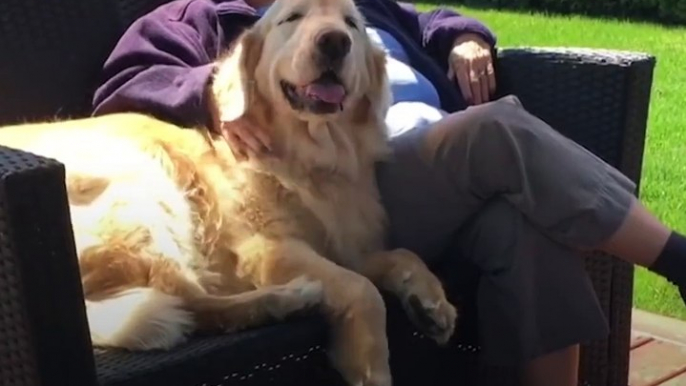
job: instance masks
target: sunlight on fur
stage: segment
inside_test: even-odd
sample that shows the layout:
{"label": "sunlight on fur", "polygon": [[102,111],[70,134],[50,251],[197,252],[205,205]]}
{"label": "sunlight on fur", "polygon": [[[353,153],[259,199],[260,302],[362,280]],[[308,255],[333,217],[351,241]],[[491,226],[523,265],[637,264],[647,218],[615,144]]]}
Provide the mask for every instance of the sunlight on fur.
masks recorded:
{"label": "sunlight on fur", "polygon": [[[390,157],[384,122],[390,91],[385,74],[385,53],[372,45],[363,28],[365,22],[351,0],[277,0],[263,18],[238,39],[234,48],[217,61],[217,72],[210,85],[208,109],[216,122],[248,118],[265,128],[273,139],[276,154],[237,162],[224,139],[204,128],[185,128],[140,114],[114,114],[93,118],[7,127],[0,130],[0,144],[51,157],[63,163],[88,319],[94,345],[138,350],[170,349],[190,338],[194,332],[224,333],[273,323],[303,311],[322,312],[332,328],[328,351],[333,365],[351,385],[391,386],[385,307],[379,288],[397,295],[411,319],[426,334],[442,345],[453,335],[457,312],[447,300],[440,282],[410,250],[385,250],[386,217],[375,181],[375,164]],[[322,49],[322,35],[335,46]],[[293,19],[294,8],[302,12]]]}
{"label": "sunlight on fur", "polygon": [[[194,329],[193,316],[187,311],[183,309],[182,299],[162,293],[151,288],[136,288],[125,291],[105,300],[97,302],[88,301],[87,310],[93,345],[124,347],[132,350],[161,349],[168,349],[184,341],[189,333]],[[126,315],[126,319],[122,320],[122,315]]]}

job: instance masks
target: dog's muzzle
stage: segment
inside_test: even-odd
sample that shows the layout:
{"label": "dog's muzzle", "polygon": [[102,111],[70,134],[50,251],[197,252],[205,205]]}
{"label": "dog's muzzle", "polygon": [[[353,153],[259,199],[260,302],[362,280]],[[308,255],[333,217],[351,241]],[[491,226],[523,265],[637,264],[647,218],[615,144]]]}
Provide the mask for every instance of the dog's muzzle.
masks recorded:
{"label": "dog's muzzle", "polygon": [[305,111],[316,114],[331,114],[339,112],[343,109],[343,104],[347,96],[347,90],[336,73],[330,70],[323,72],[320,77],[311,83],[304,86],[297,86],[285,81],[281,81],[281,88],[292,109],[299,111]]}
{"label": "dog's muzzle", "polygon": [[349,36],[345,31],[335,30],[329,30],[321,33],[316,37],[315,42],[317,49],[318,64],[321,68],[328,69],[335,71],[340,71],[344,61],[348,54],[350,53],[352,42]]}
{"label": "dog's muzzle", "polygon": [[346,59],[350,53],[352,44],[351,38],[346,31],[337,29],[326,29],[315,35],[313,57],[314,63],[321,72],[320,76],[309,84],[303,85],[296,85],[284,80],[280,82],[282,90],[291,107],[298,111],[305,111],[316,114],[331,114],[341,111],[348,92],[339,75]]}

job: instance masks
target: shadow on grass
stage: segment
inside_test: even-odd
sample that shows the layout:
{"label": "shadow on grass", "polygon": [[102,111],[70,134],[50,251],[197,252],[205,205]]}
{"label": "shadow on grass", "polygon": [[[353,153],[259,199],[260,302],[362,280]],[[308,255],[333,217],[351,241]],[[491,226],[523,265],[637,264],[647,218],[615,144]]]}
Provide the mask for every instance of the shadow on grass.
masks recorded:
{"label": "shadow on grass", "polygon": [[545,8],[536,0],[522,1],[526,4],[512,4],[511,2],[491,1],[474,1],[418,0],[403,0],[411,3],[438,6],[461,7],[468,7],[474,9],[486,11],[505,11],[524,14],[534,14],[546,16],[578,16],[591,18],[605,21],[642,23],[656,25],[671,29],[682,28],[686,27],[686,20],[676,20],[664,17],[650,16],[656,14],[657,10],[651,10],[623,11],[619,14],[613,14],[608,10],[600,9],[578,10],[550,7]]}

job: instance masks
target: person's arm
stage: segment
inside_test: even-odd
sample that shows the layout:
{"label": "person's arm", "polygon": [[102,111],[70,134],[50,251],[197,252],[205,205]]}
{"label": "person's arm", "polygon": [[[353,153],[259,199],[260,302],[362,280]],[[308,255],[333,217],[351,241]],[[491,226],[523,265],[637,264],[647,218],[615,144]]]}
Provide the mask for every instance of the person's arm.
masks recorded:
{"label": "person's arm", "polygon": [[399,19],[403,21],[403,25],[410,26],[417,38],[428,54],[437,60],[443,66],[447,66],[450,53],[459,37],[465,35],[472,34],[480,37],[494,49],[496,42],[496,36],[487,26],[473,18],[464,16],[446,7],[441,7],[425,12],[418,11],[413,4],[397,2],[396,12]]}
{"label": "person's arm", "polygon": [[93,96],[94,115],[132,111],[150,114],[181,125],[211,125],[205,91],[213,73],[214,61],[220,48],[218,25],[215,13],[209,2],[192,0],[175,3],[154,11],[138,20],[126,31],[104,65],[103,73],[104,81]]}

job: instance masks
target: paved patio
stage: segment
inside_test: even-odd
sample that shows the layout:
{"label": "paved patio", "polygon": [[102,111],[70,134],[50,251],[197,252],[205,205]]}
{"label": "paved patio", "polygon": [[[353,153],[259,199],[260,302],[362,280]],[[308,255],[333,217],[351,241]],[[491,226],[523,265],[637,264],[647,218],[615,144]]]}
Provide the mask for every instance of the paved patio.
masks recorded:
{"label": "paved patio", "polygon": [[634,309],[632,326],[631,363],[629,386],[686,386],[686,322],[660,316]]}

